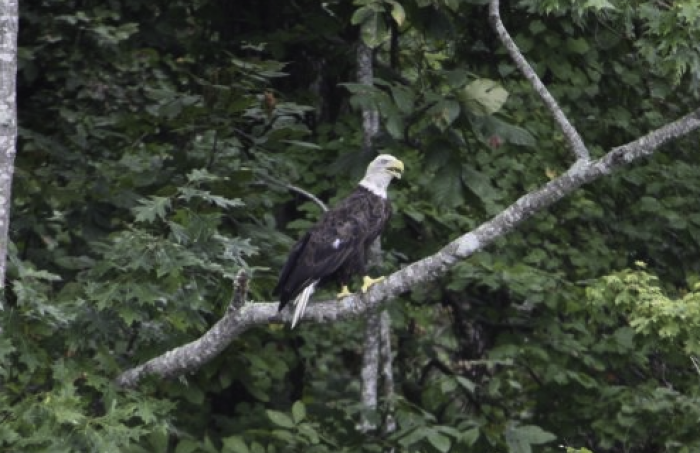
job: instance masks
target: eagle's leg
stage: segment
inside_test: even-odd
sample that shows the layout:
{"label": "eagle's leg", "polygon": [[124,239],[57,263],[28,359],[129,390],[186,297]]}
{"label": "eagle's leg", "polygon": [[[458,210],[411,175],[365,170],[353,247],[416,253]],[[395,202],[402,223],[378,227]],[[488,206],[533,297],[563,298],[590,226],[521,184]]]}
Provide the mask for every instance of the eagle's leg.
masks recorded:
{"label": "eagle's leg", "polygon": [[373,284],[380,282],[386,278],[382,276],[375,279],[373,279],[368,276],[364,276],[363,279],[363,284],[361,288],[362,292],[366,293]]}
{"label": "eagle's leg", "polygon": [[337,294],[337,299],[341,299],[345,297],[349,296],[352,294],[349,290],[348,286],[346,285],[342,285],[341,292]]}

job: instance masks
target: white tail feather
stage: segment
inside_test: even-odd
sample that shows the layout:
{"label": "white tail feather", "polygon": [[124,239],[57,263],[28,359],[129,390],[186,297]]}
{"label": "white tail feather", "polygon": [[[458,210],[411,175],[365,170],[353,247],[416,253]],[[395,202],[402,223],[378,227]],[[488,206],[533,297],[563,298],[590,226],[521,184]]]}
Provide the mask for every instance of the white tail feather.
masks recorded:
{"label": "white tail feather", "polygon": [[318,279],[304,288],[301,293],[297,296],[293,302],[293,304],[295,307],[291,327],[293,329],[303,314],[310,298],[313,293],[318,282]]}

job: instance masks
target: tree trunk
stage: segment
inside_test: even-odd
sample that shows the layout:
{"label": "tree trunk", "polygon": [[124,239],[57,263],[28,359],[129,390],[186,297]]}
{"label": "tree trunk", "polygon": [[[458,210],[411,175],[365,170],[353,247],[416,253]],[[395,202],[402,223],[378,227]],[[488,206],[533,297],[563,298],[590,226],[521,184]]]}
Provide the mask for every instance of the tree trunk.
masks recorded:
{"label": "tree trunk", "polygon": [[[383,388],[393,390],[393,378],[391,374],[391,355],[389,327],[390,321],[388,313],[373,309],[368,315],[365,330],[361,378],[362,383],[361,398],[364,409],[369,413],[376,411],[378,406],[378,395],[380,376],[380,371],[386,382],[391,382],[392,384]],[[372,49],[360,42],[357,54],[357,79],[360,84],[373,85],[374,62]],[[379,111],[372,109],[363,109],[363,151],[366,155],[372,152],[374,139],[379,130]],[[369,261],[376,263],[382,261],[379,259],[381,252],[380,237],[372,248],[372,256]],[[363,417],[359,425],[359,429],[364,432],[378,428],[367,417]],[[388,359],[389,363],[382,363]]]}
{"label": "tree trunk", "polygon": [[[18,0],[0,0],[0,144],[0,288],[4,288],[5,284],[6,265],[9,240],[8,233],[10,214],[11,188],[16,150],[17,124],[16,93],[18,15]],[[0,299],[0,309],[4,308]]]}

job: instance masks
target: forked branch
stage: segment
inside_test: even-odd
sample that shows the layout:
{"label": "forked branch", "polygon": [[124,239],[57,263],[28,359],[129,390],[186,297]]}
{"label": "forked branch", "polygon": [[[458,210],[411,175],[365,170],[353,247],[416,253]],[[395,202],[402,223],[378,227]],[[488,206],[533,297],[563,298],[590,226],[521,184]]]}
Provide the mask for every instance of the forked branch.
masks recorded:
{"label": "forked branch", "polygon": [[[594,161],[575,164],[565,173],[534,192],[524,195],[503,211],[471,232],[465,234],[448,244],[435,254],[418,261],[390,275],[380,283],[373,285],[367,294],[350,296],[339,301],[332,300],[311,304],[306,310],[302,318],[308,322],[326,323],[358,316],[416,287],[439,279],[452,267],[462,260],[483,249],[499,238],[514,230],[520,223],[570,194],[580,187],[657,151],[662,145],[700,129],[700,108],[690,114],[625,145],[615,148],[601,158]],[[199,339],[164,354],[123,373],[117,378],[117,382],[124,387],[135,387],[145,375],[153,374],[163,377],[174,377],[196,369],[225,349],[236,338],[252,327],[272,323],[288,323],[292,318],[288,311],[278,312],[276,302],[261,303],[247,303],[239,310],[229,310],[224,317]],[[247,278],[239,274],[239,286],[247,282]]]}
{"label": "forked branch", "polygon": [[539,78],[534,70],[524,57],[514,41],[507,31],[501,20],[499,8],[499,0],[491,0],[489,7],[489,17],[491,24],[499,38],[520,71],[530,83],[553,115],[564,135],[569,145],[570,149],[574,154],[578,160],[586,161],[590,159],[590,154],[578,132],[569,121],[549,91]]}
{"label": "forked branch", "polygon": [[[339,301],[334,300],[314,303],[305,310],[303,319],[309,322],[326,323],[357,316],[376,309],[383,303],[409,291],[413,288],[439,279],[460,261],[483,249],[499,238],[514,230],[521,222],[542,211],[582,186],[655,152],[663,145],[700,129],[700,109],[625,145],[613,149],[599,159],[592,161],[580,137],[517,48],[503,26],[498,12],[499,0],[492,0],[490,7],[490,18],[503,42],[518,66],[535,88],[554,115],[577,158],[568,171],[539,189],[522,196],[506,209],[477,228],[452,241],[435,254],[413,263],[389,276],[380,283],[373,285],[367,294],[349,296]],[[135,388],[144,376],[153,374],[164,378],[170,378],[195,370],[224,350],[233,340],[254,326],[290,321],[291,315],[287,310],[278,314],[277,302],[245,303],[247,276],[244,272],[238,275],[232,308],[208,331],[198,339],[124,372],[117,379],[118,385]]]}

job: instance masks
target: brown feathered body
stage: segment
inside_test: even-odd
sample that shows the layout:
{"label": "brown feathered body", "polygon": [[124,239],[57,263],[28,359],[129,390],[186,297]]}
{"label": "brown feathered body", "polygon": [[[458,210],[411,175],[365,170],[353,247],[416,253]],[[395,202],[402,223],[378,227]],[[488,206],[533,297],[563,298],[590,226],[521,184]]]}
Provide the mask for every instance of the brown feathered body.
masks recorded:
{"label": "brown feathered body", "polygon": [[313,284],[311,292],[315,286],[334,280],[343,285],[348,285],[353,275],[365,275],[369,249],[386,225],[391,215],[392,209],[388,198],[380,196],[360,185],[347,197],[330,210],[293,246],[286,263],[280,272],[279,281],[273,293],[280,296],[279,311],[283,308],[306,288]]}

